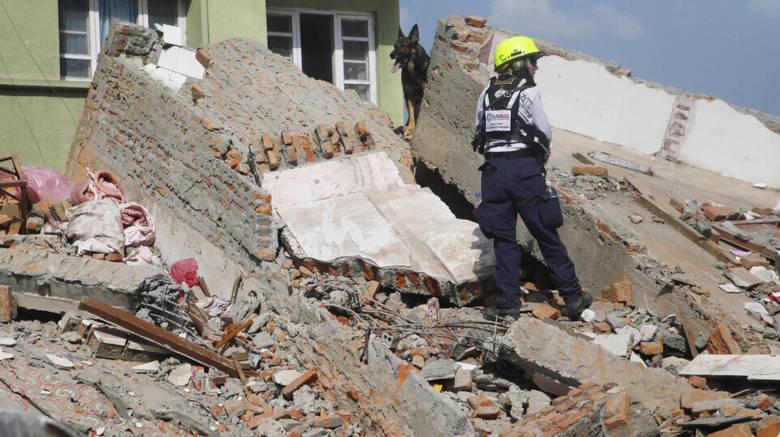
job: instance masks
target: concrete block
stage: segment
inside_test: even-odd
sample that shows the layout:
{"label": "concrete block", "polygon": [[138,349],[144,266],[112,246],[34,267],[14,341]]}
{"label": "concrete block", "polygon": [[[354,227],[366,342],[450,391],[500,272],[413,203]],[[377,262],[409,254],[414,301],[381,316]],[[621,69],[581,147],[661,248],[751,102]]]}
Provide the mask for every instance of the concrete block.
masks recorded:
{"label": "concrete block", "polygon": [[122,357],[122,354],[127,343],[127,339],[111,333],[105,330],[97,329],[92,331],[87,343],[95,356],[99,358],[118,359]]}

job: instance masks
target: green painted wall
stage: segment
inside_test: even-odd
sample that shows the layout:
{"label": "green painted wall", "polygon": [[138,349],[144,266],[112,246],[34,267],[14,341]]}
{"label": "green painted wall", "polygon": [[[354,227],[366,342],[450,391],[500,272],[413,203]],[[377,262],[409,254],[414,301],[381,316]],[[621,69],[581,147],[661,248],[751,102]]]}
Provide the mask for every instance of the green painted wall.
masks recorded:
{"label": "green painted wall", "polygon": [[86,92],[80,89],[70,90],[61,89],[57,91],[58,97],[53,95],[51,90],[42,89],[17,88],[0,90],[0,155],[16,154],[25,166],[47,167],[61,171],[65,170],[68,155],[77,124],[82,113]]}
{"label": "green painted wall", "polygon": [[16,154],[25,166],[45,166],[64,171],[69,150],[82,110],[88,84],[60,81],[59,61],[58,0],[0,0],[0,21],[0,155]]}
{"label": "green painted wall", "polygon": [[266,44],[266,0],[191,0],[187,14],[187,27],[188,45],[193,47],[217,42],[234,37],[241,37],[253,39]]}
{"label": "green painted wall", "polygon": [[[2,60],[0,64],[0,78],[6,79],[49,80],[59,80],[58,0],[2,0],[0,10],[0,56]],[[35,60],[28,54],[27,49],[31,52]],[[40,69],[36,68],[36,61]]]}
{"label": "green painted wall", "polygon": [[376,69],[378,86],[377,93],[377,101],[378,107],[391,116],[394,123],[399,126],[403,121],[403,98],[400,75],[390,73],[393,63],[389,56],[396,38],[400,22],[399,0],[267,0],[267,8],[303,8],[342,11],[367,12],[373,13],[375,18],[376,52]]}
{"label": "green painted wall", "polygon": [[[71,143],[83,109],[83,104],[88,88],[88,83],[60,81],[59,62],[58,0],[0,0],[0,112],[0,155],[17,154],[25,166],[43,166],[64,171]],[[266,2],[269,7],[320,9],[335,11],[369,12],[374,14],[375,24],[378,91],[378,106],[390,115],[397,125],[403,123],[403,108],[400,75],[390,74],[392,63],[389,57],[399,24],[399,0],[189,0],[187,12],[187,30],[188,46],[195,47],[237,36],[254,39],[266,44]]]}

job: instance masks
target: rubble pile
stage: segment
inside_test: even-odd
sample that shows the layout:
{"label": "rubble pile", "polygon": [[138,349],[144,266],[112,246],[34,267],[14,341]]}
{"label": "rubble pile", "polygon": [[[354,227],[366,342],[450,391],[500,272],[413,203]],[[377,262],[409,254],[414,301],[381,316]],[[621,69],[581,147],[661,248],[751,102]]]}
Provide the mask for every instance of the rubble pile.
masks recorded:
{"label": "rubble pile", "polygon": [[[412,183],[409,148],[394,135],[384,116],[352,95],[311,79],[257,43],[236,39],[193,51],[166,42],[163,34],[128,23],[114,22],[99,62],[69,164],[69,176],[84,181],[68,192],[69,200],[38,197],[11,222],[32,224],[0,239],[0,407],[49,418],[74,435],[289,435],[294,436],[441,435],[718,435],[771,435],[780,425],[777,383],[780,365],[771,348],[777,344],[777,308],[769,291],[776,259],[744,247],[722,273],[756,300],[744,303],[756,323],[744,326],[712,310],[707,290],[680,268],[658,260],[640,232],[614,223],[604,204],[627,206],[646,194],[634,181],[591,162],[571,168],[551,164],[549,178],[557,185],[568,216],[611,257],[603,260],[589,252],[592,263],[616,263],[623,277],[607,272],[597,278],[597,299],[579,320],[566,320],[542,264],[529,260],[523,271],[522,313],[518,320],[486,321],[481,314],[490,301],[491,246],[472,221],[458,220],[432,191]],[[467,59],[492,37],[481,17],[466,17],[437,36],[438,43],[457,53],[466,71],[479,72],[483,64]],[[456,67],[434,54],[432,75],[457,74]],[[731,224],[774,225],[766,213]],[[645,224],[664,226],[673,219],[657,210]],[[638,226],[645,218],[633,214],[624,220]],[[98,232],[110,216],[114,232]],[[134,261],[156,256],[154,265]],[[4,204],[25,205],[16,197]],[[91,174],[86,168],[109,169]]]}

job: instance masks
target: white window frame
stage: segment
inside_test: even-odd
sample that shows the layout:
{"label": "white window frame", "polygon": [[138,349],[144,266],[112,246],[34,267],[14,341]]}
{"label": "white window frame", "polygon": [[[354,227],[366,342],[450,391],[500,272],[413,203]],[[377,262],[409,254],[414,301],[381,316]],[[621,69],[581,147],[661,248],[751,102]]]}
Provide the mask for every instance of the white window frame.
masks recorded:
{"label": "white window frame", "polygon": [[[345,83],[369,85],[369,99],[372,104],[377,104],[377,89],[375,31],[373,14],[362,12],[300,8],[268,8],[266,14],[286,15],[292,16],[293,24],[293,56],[294,64],[302,70],[302,59],[300,25],[300,14],[307,14],[330,15],[333,20],[333,44],[334,50],[332,58],[333,78],[333,84],[343,91]],[[343,40],[367,41],[369,50],[367,70],[369,81],[344,80]],[[341,19],[366,20],[368,24],[368,38],[352,37],[343,37],[341,33]],[[290,34],[284,33],[268,32],[269,36],[287,36]]]}
{"label": "white window frame", "polygon": [[301,69],[302,63],[300,37],[300,19],[298,11],[281,11],[274,9],[266,10],[266,15],[271,15],[286,16],[291,18],[291,33],[285,32],[277,32],[267,31],[267,36],[286,37],[291,37],[293,42],[292,47],[292,62]]}
{"label": "white window frame", "polygon": [[[91,81],[97,67],[97,59],[101,49],[100,24],[99,4],[100,0],[89,0],[88,25],[89,55],[76,55],[60,54],[60,57],[66,59],[80,59],[84,60],[88,59],[91,61],[90,78],[62,76],[65,81]],[[136,24],[142,25],[149,27],[148,2],[153,0],[136,0],[138,13]],[[177,22],[177,26],[181,28],[184,42],[186,45],[186,13],[185,0],[177,0],[177,7],[178,13]]]}

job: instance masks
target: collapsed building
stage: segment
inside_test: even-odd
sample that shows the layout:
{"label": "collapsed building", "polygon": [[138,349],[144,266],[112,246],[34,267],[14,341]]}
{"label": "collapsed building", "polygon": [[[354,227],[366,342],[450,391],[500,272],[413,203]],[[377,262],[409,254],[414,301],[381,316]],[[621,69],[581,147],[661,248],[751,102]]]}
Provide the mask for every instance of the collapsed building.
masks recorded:
{"label": "collapsed building", "polygon": [[[237,38],[194,51],[168,42],[164,33],[123,22],[111,26],[68,162],[68,177],[78,181],[97,169],[111,171],[127,198],[145,206],[155,223],[154,253],[161,263],[140,267],[68,248],[56,233],[4,237],[0,257],[0,305],[52,312],[68,311],[56,324],[27,319],[0,326],[2,385],[11,408],[46,416],[79,433],[122,435],[129,433],[263,435],[653,435],[663,432],[777,432],[780,422],[771,383],[779,377],[776,305],[764,306],[778,242],[757,226],[772,226],[773,193],[711,173],[707,163],[694,168],[637,154],[628,129],[611,136],[579,129],[575,118],[550,116],[557,129],[549,174],[562,196],[568,225],[561,230],[585,284],[602,295],[582,321],[560,321],[556,295],[546,291],[543,264],[526,266],[534,274],[524,286],[527,313],[513,324],[485,322],[478,307],[490,302],[490,278],[494,263],[491,243],[467,217],[478,197],[477,155],[470,148],[473,105],[488,75],[492,46],[509,33],[488,27],[477,17],[450,17],[439,22],[423,108],[411,147],[395,135],[386,116],[353,94],[309,78],[258,43]],[[568,63],[596,62],[548,45],[541,72]],[[173,281],[169,273],[184,258],[198,267],[194,278]],[[683,156],[691,150],[672,128],[663,149]],[[624,68],[597,65],[618,80],[626,80]],[[740,292],[723,292],[725,273]],[[757,170],[754,174],[773,186],[772,174]],[[735,240],[727,235],[735,229],[751,238]],[[527,253],[536,253],[525,235]]]}

